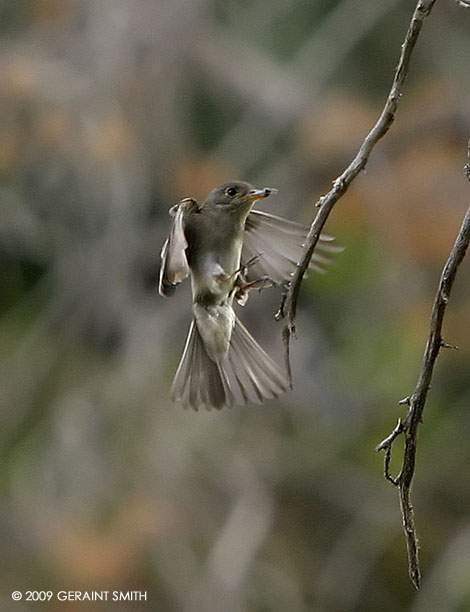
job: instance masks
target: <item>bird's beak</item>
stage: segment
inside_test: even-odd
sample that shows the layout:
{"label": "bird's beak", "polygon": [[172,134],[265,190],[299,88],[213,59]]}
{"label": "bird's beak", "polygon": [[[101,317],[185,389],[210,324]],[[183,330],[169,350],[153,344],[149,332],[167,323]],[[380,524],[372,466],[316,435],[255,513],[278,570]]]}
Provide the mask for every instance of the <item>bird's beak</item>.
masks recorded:
{"label": "bird's beak", "polygon": [[278,190],[274,188],[266,188],[262,189],[254,189],[248,192],[247,197],[252,201],[268,197],[269,195],[277,193]]}

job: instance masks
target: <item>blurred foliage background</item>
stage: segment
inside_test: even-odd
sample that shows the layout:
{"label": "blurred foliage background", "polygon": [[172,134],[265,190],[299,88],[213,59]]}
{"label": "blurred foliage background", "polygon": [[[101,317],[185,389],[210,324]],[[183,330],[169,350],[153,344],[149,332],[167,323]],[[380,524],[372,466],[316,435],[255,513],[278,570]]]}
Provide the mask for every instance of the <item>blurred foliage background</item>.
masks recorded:
{"label": "blurred foliage background", "polygon": [[[313,275],[303,284],[297,339],[292,347],[295,389],[277,402],[218,413],[191,413],[170,402],[168,393],[190,319],[190,288],[182,287],[170,301],[155,295],[160,249],[169,226],[168,208],[183,196],[202,198],[215,186],[230,177],[280,189],[265,205],[271,211],[308,224],[314,216],[313,204],[348,163],[383,106],[414,5],[413,0],[295,0],[1,0],[0,5],[0,332],[1,434],[1,610],[112,610],[113,603],[12,603],[12,589],[148,590],[148,604],[118,604],[121,611],[146,609],[170,612],[342,612],[387,610],[421,612],[470,611],[470,387],[469,262],[461,267],[445,322],[445,339],[462,347],[440,355],[421,431],[414,495],[424,576],[423,588],[416,594],[409,581],[396,491],[382,477],[382,458],[373,447],[390,432],[403,410],[396,402],[414,389],[427,332],[430,309],[440,273],[470,198],[463,170],[469,133],[470,14],[451,0],[438,2],[420,37],[396,123],[333,214],[328,229],[346,248],[325,276]],[[281,361],[281,325],[272,319],[281,295],[274,289],[253,297],[241,314],[260,342]]]}

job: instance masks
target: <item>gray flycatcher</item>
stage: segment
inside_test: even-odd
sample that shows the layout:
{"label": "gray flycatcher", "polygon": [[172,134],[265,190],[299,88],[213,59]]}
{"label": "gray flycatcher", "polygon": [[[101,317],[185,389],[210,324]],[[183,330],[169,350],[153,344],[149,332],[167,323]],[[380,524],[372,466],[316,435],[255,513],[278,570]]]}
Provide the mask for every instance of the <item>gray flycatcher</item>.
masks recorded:
{"label": "gray flycatcher", "polygon": [[[256,201],[278,191],[270,188],[256,189],[247,182],[229,181],[214,189],[201,206],[193,198],[185,198],[170,209],[172,223],[169,236],[162,249],[159,288],[160,295],[171,296],[178,283],[191,276],[194,319],[191,324],[182,357],[172,385],[172,399],[197,410],[201,407],[219,409],[252,401],[258,403],[277,397],[291,386],[286,372],[273,361],[254,339],[235,314],[233,307],[234,300],[243,305],[251,289],[266,287],[289,280],[300,257],[308,231],[308,227],[251,208]],[[322,271],[322,264],[330,263],[330,258],[324,254],[343,250],[330,244],[333,238],[322,235],[309,267]]]}

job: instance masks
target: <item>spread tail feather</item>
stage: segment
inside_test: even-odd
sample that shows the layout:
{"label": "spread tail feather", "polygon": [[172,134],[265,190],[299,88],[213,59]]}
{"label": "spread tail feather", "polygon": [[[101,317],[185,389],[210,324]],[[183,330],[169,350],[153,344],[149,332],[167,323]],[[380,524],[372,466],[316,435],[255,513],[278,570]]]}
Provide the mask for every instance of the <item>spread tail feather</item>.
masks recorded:
{"label": "spread tail feather", "polygon": [[226,359],[216,362],[208,356],[194,320],[192,321],[183,353],[172,387],[171,395],[173,400],[182,402],[184,406],[197,410],[201,407],[221,409],[250,402],[260,403],[267,399],[276,398],[290,387],[287,374],[269,356],[259,345],[237,317],[230,341],[230,349]]}

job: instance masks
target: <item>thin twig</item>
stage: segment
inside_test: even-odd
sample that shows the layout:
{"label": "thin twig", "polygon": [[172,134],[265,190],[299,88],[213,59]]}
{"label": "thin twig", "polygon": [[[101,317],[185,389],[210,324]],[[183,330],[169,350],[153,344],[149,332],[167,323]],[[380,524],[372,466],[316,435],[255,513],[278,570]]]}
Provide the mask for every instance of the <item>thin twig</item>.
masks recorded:
{"label": "thin twig", "polygon": [[[381,442],[376,448],[376,452],[390,448],[395,438],[399,436],[404,430],[404,425],[401,419],[398,419],[397,425],[390,435]],[[398,403],[404,403],[403,402]]]}
{"label": "thin twig", "polygon": [[[458,269],[470,244],[470,206],[463,220],[459,233],[442,272],[432,309],[429,334],[424,353],[417,385],[412,395],[399,403],[409,405],[409,411],[404,421],[399,420],[398,424],[388,437],[376,447],[376,451],[385,450],[384,469],[385,477],[399,488],[400,504],[407,547],[410,576],[415,586],[419,589],[421,578],[418,554],[419,545],[414,522],[414,514],[410,493],[415,467],[418,427],[421,421],[428,391],[430,387],[435,362],[441,348],[459,348],[442,340],[442,325],[451,290]],[[405,446],[401,470],[396,479],[389,474],[389,467],[393,443],[401,433],[405,433]],[[467,163],[464,167],[464,171],[470,182],[470,139],[467,148]]]}
{"label": "thin twig", "polygon": [[345,170],[333,183],[332,189],[315,204],[320,208],[310,228],[306,241],[302,258],[298,263],[294,274],[280,308],[278,318],[287,317],[287,323],[283,332],[287,359],[291,335],[295,330],[296,311],[300,287],[322,230],[335,204],[347,190],[351,183],[365,166],[374,147],[377,143],[387,132],[394,120],[397,108],[408,72],[411,56],[425,18],[429,15],[436,0],[419,0],[414,12],[403,44],[401,54],[390,91],[384,107],[378,120],[364,140],[356,156]]}

